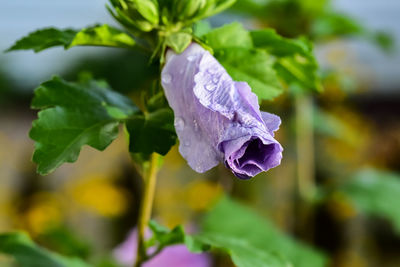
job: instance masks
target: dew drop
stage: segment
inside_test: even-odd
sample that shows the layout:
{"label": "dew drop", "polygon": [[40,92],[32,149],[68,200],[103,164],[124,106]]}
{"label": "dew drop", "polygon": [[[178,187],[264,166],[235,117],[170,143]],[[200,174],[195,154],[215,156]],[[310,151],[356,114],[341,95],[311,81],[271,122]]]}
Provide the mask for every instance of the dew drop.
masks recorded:
{"label": "dew drop", "polygon": [[190,142],[188,141],[184,141],[184,146],[189,147],[190,146]]}
{"label": "dew drop", "polygon": [[184,129],[185,123],[183,119],[184,118],[178,117],[176,117],[174,121],[174,123],[175,129],[179,131]]}
{"label": "dew drop", "polygon": [[212,81],[213,81],[214,84],[217,84],[219,80],[218,77],[214,77]]}
{"label": "dew drop", "polygon": [[205,88],[209,91],[213,91],[215,89],[215,85],[211,84],[207,84],[206,86],[205,84]]}
{"label": "dew drop", "polygon": [[194,61],[196,57],[197,56],[192,55],[190,56],[188,56],[187,59],[189,62]]}
{"label": "dew drop", "polygon": [[166,83],[170,83],[172,79],[171,75],[169,74],[165,74],[163,75],[162,76],[162,82],[168,84]]}
{"label": "dew drop", "polygon": [[193,121],[194,125],[194,130],[197,131],[199,130],[199,128],[198,124],[196,120]]}
{"label": "dew drop", "polygon": [[200,174],[203,170],[200,164],[199,164],[195,166],[195,171],[199,172]]}

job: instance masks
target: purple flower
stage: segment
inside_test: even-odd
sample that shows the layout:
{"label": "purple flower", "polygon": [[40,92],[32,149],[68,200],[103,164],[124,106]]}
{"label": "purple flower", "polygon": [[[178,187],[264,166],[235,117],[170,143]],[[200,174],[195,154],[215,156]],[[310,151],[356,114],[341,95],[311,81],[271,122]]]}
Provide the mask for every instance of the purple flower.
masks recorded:
{"label": "purple flower", "polygon": [[[206,254],[194,254],[188,251],[185,245],[175,245],[164,248],[158,255],[143,264],[143,267],[163,267],[167,266],[180,267],[185,267],[189,266],[194,267],[208,267],[212,266],[210,257]],[[132,266],[136,258],[137,244],[137,230],[133,230],[129,235],[126,241],[125,241],[119,246],[114,250],[114,255],[118,262],[124,266]],[[154,249],[150,249],[149,253],[154,252]],[[149,235],[151,234],[147,232]]]}
{"label": "purple flower", "polygon": [[192,43],[182,54],[176,54],[171,49],[167,52],[165,65],[162,71],[162,83],[167,99],[175,114],[175,127],[180,142],[179,151],[187,161],[191,168],[200,173],[207,171],[222,161],[238,177],[242,179],[248,179],[263,171],[268,170],[279,165],[282,157],[282,147],[273,137],[281,122],[278,116],[264,112],[260,112],[257,96],[252,92],[248,84],[244,82],[234,82],[226,71],[212,55],[198,44]]}

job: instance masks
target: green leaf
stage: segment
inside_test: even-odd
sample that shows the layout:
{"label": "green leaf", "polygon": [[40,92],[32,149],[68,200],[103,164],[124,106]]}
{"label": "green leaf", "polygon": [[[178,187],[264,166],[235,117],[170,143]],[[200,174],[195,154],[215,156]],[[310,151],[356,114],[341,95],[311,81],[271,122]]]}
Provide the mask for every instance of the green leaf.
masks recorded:
{"label": "green leaf", "polygon": [[106,24],[100,26],[92,27],[84,29],[78,32],[72,41],[68,46],[68,48],[75,46],[99,46],[120,47],[124,47],[128,48],[135,45],[135,41],[127,34],[119,30],[109,26]]}
{"label": "green leaf", "polygon": [[19,232],[14,233],[8,233],[0,234],[0,253],[6,254],[14,257],[19,264],[24,267],[88,267],[90,266],[77,258],[68,258],[51,252],[34,244],[27,234]]}
{"label": "green leaf", "polygon": [[38,172],[43,175],[51,172],[65,162],[75,162],[83,145],[88,145],[99,150],[103,150],[118,136],[118,126],[121,120],[127,118],[137,110],[130,100],[107,88],[104,83],[94,82],[85,85],[81,85],[67,82],[58,77],[54,77],[53,79],[42,84],[36,89],[34,98],[32,103],[32,107],[38,109],[42,109],[38,114],[38,119],[33,122],[33,126],[30,132],[30,137],[36,141],[33,159],[38,165]]}
{"label": "green leaf", "polygon": [[341,192],[353,202],[358,210],[365,213],[385,218],[391,222],[398,233],[400,234],[400,214],[399,210],[400,202],[400,176],[399,174],[382,171],[371,169],[367,169],[359,172],[354,175],[353,179],[351,179],[340,188],[339,192]]}
{"label": "green leaf", "polygon": [[312,44],[307,39],[291,39],[285,38],[279,35],[273,30],[269,29],[252,31],[251,36],[255,47],[265,50],[277,58],[274,67],[281,79],[288,85],[297,85],[302,87],[303,89],[320,91],[322,90],[322,86],[318,72],[318,64],[313,54]]}
{"label": "green leaf", "polygon": [[278,96],[282,93],[282,88],[280,84],[275,71],[273,68],[273,59],[264,51],[263,51],[238,47],[226,49],[216,51],[215,56],[235,81],[244,81],[248,83],[252,89],[252,90],[261,100],[270,100]]}
{"label": "green leaf", "polygon": [[212,31],[212,29],[210,23],[207,21],[198,21],[200,22],[196,22],[193,26],[193,32],[195,36],[202,37],[211,31]]}
{"label": "green leaf", "polygon": [[148,21],[154,25],[157,25],[159,22],[159,17],[157,1],[151,0],[133,0],[139,13]]}
{"label": "green leaf", "polygon": [[164,156],[176,142],[176,135],[173,123],[174,119],[173,111],[168,108],[163,108],[147,114],[138,113],[132,116],[126,123],[126,127],[129,134],[129,150],[133,153],[141,153],[147,155],[156,152]]}
{"label": "green leaf", "polygon": [[250,31],[251,38],[254,44],[254,47],[264,49],[273,55],[277,57],[293,56],[294,55],[299,54],[306,57],[312,56],[312,50],[305,42],[300,39],[293,39],[285,38],[276,33],[276,31],[272,29],[265,29],[261,30]]}
{"label": "green leaf", "polygon": [[183,243],[185,239],[185,234],[182,226],[177,226],[171,230],[161,225],[154,221],[150,221],[149,226],[153,233],[153,239],[157,241],[159,247],[164,247],[177,244]]}
{"label": "green leaf", "polygon": [[135,42],[129,35],[119,30],[105,24],[105,25],[91,27],[83,29],[80,31],[69,29],[62,30],[51,28],[42,29],[31,33],[27,36],[19,40],[11,47],[6,51],[23,50],[34,50],[35,52],[39,52],[48,48],[59,46],[63,46],[66,50],[74,46],[99,46],[122,47],[130,47],[134,46]]}
{"label": "green leaf", "polygon": [[352,18],[346,15],[334,12],[325,12],[316,19],[312,25],[311,34],[316,38],[322,39],[335,36],[335,37],[339,36],[358,35],[363,34],[365,30],[359,23]]}
{"label": "green leaf", "polygon": [[44,50],[51,47],[59,46],[63,46],[67,48],[74,38],[77,32],[71,29],[60,30],[53,28],[45,28],[47,29],[42,29],[31,33],[27,36],[19,40],[11,47],[6,51],[23,50],[29,50],[31,49],[37,52]]}
{"label": "green leaf", "polygon": [[[251,267],[255,266],[264,267],[287,267],[292,266],[289,262],[282,258],[280,255],[272,253],[268,251],[262,250],[255,247],[250,243],[246,241],[245,237],[238,238],[225,235],[220,235],[217,233],[210,234],[200,234],[194,237],[196,241],[201,243],[206,244],[212,248],[223,251],[229,254],[234,264],[239,267]],[[192,245],[188,246],[188,248],[191,249]],[[190,250],[194,253],[196,251]]]}
{"label": "green leaf", "polygon": [[205,0],[205,4],[198,14],[196,15],[195,20],[199,20],[203,19],[207,17],[213,16],[227,9],[233,5],[236,1],[237,0]]}
{"label": "green leaf", "polygon": [[212,210],[207,215],[201,224],[202,230],[199,235],[195,236],[198,240],[228,251],[237,266],[288,266],[287,261],[291,262],[295,267],[313,267],[326,266],[326,257],[306,245],[296,241],[280,231],[270,222],[244,206],[228,198],[222,198]]}
{"label": "green leaf", "polygon": [[204,35],[204,38],[207,44],[215,50],[231,47],[239,47],[252,48],[253,46],[252,40],[249,32],[239,23],[235,22],[235,23],[228,24],[213,30]]}
{"label": "green leaf", "polygon": [[247,82],[250,86],[255,94],[262,100],[270,100],[281,94],[283,90],[277,78],[277,74],[273,68],[274,64],[273,58],[265,51],[253,48],[253,42],[250,33],[239,23],[234,23],[212,30],[203,36],[205,41],[214,51],[214,55],[225,68],[234,80]]}
{"label": "green leaf", "polygon": [[178,33],[174,33],[168,36],[166,40],[166,45],[170,47],[177,53],[182,53],[190,44],[192,39],[192,35],[190,33],[180,32],[176,32]]}

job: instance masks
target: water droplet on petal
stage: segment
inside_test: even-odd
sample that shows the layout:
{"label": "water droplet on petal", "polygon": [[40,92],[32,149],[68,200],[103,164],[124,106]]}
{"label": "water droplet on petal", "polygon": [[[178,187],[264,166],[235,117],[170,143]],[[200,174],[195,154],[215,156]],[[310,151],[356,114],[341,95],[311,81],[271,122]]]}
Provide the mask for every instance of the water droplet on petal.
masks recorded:
{"label": "water droplet on petal", "polygon": [[194,61],[196,57],[197,56],[192,55],[190,56],[188,56],[187,59],[189,62]]}
{"label": "water droplet on petal", "polygon": [[184,146],[189,147],[190,146],[190,142],[188,141],[184,141]]}
{"label": "water droplet on petal", "polygon": [[179,117],[175,117],[174,123],[175,129],[179,131],[184,129],[185,123],[183,119],[184,118]]}
{"label": "water droplet on petal", "polygon": [[194,130],[197,131],[198,131],[199,127],[197,121],[195,120],[193,121],[194,125]]}
{"label": "water droplet on petal", "polygon": [[211,84],[208,84],[204,87],[209,91],[213,91],[215,89],[215,85]]}
{"label": "water droplet on petal", "polygon": [[171,75],[169,74],[163,74],[162,77],[162,82],[168,84],[166,83],[170,83],[172,79]]}
{"label": "water droplet on petal", "polygon": [[213,81],[213,83],[217,84],[219,80],[218,77],[214,77],[212,81]]}
{"label": "water droplet on petal", "polygon": [[203,171],[203,170],[200,164],[199,164],[195,166],[195,171],[199,172],[199,173]]}

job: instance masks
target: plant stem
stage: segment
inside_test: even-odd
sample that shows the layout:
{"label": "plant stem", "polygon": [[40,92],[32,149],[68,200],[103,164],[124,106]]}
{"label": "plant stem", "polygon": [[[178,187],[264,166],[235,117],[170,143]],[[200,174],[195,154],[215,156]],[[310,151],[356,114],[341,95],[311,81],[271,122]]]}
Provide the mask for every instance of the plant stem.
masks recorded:
{"label": "plant stem", "polygon": [[299,222],[298,229],[300,235],[309,241],[313,241],[313,214],[311,202],[315,194],[315,170],[314,147],[313,122],[313,98],[309,95],[300,93],[295,96],[296,116],[296,135],[297,157],[297,193],[300,201],[297,204],[297,217]]}
{"label": "plant stem", "polygon": [[154,196],[156,184],[156,179],[159,154],[153,153],[150,158],[150,161],[144,164],[143,176],[144,182],[144,190],[142,199],[141,203],[139,216],[137,228],[138,228],[138,241],[137,254],[136,261],[134,265],[136,267],[140,267],[147,259],[147,254],[145,244],[145,232],[149,222],[151,215],[152,208]]}
{"label": "plant stem", "polygon": [[307,201],[311,199],[315,192],[315,179],[314,145],[313,124],[313,100],[311,96],[299,93],[296,97],[296,139],[297,153],[297,174],[299,195],[303,199]]}

